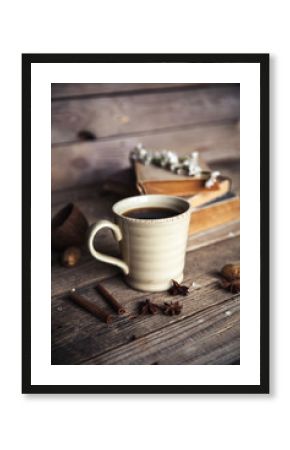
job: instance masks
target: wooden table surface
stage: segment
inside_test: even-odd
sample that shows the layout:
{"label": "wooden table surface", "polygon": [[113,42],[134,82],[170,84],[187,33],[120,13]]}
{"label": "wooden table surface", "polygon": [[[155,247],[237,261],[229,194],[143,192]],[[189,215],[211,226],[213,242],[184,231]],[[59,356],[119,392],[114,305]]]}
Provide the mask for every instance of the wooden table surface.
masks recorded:
{"label": "wooden table surface", "polygon": [[[190,236],[187,250],[184,284],[190,286],[190,294],[185,297],[171,297],[167,292],[151,294],[136,291],[127,286],[118,270],[112,266],[96,261],[88,254],[84,254],[80,264],[74,268],[68,269],[60,266],[58,262],[52,264],[52,364],[235,364],[239,364],[239,339],[240,335],[239,316],[239,295],[235,295],[219,286],[218,272],[225,263],[239,260],[239,223],[235,222],[210,231]],[[52,215],[69,201],[76,202],[91,224],[99,218],[111,218],[111,205],[119,199],[114,195],[102,195],[97,186],[92,186],[61,191],[54,193],[52,203]],[[71,288],[76,288],[81,294],[109,312],[113,312],[95,289],[95,285],[100,281],[125,307],[128,312],[125,316],[114,315],[113,323],[108,326],[70,301],[67,294]],[[165,301],[180,300],[183,304],[181,315],[167,316],[161,314],[151,315],[139,315],[133,319],[129,316],[135,315],[140,302],[148,298],[160,305]],[[98,249],[112,255],[118,255],[118,247],[109,230],[101,230],[96,241]],[[234,184],[239,181],[232,170]],[[198,285],[198,289],[192,288],[192,283]]]}
{"label": "wooden table surface", "polygon": [[[111,218],[111,205],[120,198],[114,196],[102,196],[94,183],[102,183],[115,172],[128,166],[128,152],[141,141],[146,148],[158,150],[164,148],[172,149],[182,156],[198,150],[213,170],[218,170],[233,181],[233,191],[239,192],[239,166],[240,138],[239,127],[240,105],[238,84],[162,84],[158,83],[132,84],[125,83],[109,84],[66,84],[52,84],[51,116],[52,120],[52,215],[69,202],[74,202],[84,213],[91,224],[99,218]],[[99,281],[122,302],[130,314],[135,313],[139,302],[147,298],[157,303],[172,299],[167,293],[149,294],[134,291],[127,286],[116,268],[96,261],[86,253],[77,267],[70,269],[63,268],[57,262],[52,265],[52,364],[239,364],[239,297],[219,287],[217,272],[228,262],[239,260],[239,223],[233,223],[208,232],[189,237],[185,269],[185,284],[191,287],[189,296],[180,299],[184,306],[181,315],[170,317],[160,314],[152,316],[139,316],[133,320],[115,315],[115,320],[109,327],[71,302],[67,297],[69,290],[75,288],[92,301],[110,311],[108,306],[94,288]],[[102,230],[97,237],[98,250],[114,255],[118,254],[118,249],[109,230]],[[88,129],[95,139],[88,141],[81,139],[79,133]],[[191,286],[193,282],[201,286],[196,291]]]}

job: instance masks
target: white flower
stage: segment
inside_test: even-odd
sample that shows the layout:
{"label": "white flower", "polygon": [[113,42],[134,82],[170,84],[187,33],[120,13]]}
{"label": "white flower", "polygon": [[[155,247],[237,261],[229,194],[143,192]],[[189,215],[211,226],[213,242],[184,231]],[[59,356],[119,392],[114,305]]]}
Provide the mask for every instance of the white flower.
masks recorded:
{"label": "white flower", "polygon": [[220,174],[220,172],[218,171],[215,171],[211,172],[210,178],[205,182],[205,186],[206,188],[210,188],[215,185],[216,181],[217,183],[217,178]]}
{"label": "white flower", "polygon": [[[173,152],[174,151],[164,149],[160,151],[152,151],[145,149],[142,143],[138,143],[135,148],[131,151],[129,156],[131,162],[135,161],[139,161],[143,164],[147,165],[151,164],[168,169],[172,172],[179,174],[191,176],[195,176],[199,175],[202,170],[199,164],[199,152],[192,152],[189,156],[183,157],[179,157],[177,153]],[[212,183],[214,184],[217,181],[210,178],[207,182],[208,183],[207,187],[211,187]],[[212,175],[216,173],[214,172]]]}

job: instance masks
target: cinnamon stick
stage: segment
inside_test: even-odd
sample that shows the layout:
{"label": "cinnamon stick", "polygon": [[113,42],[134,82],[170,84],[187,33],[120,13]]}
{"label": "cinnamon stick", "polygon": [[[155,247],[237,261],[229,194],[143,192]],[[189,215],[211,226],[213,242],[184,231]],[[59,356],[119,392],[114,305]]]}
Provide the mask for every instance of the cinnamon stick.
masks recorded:
{"label": "cinnamon stick", "polygon": [[85,298],[75,291],[75,289],[72,289],[69,294],[70,299],[83,308],[104,322],[108,324],[112,322],[112,316],[101,309],[96,305]]}
{"label": "cinnamon stick", "polygon": [[119,315],[125,314],[126,312],[125,308],[120,304],[117,300],[105,287],[100,284],[97,284],[96,289],[113,308],[117,313]]}

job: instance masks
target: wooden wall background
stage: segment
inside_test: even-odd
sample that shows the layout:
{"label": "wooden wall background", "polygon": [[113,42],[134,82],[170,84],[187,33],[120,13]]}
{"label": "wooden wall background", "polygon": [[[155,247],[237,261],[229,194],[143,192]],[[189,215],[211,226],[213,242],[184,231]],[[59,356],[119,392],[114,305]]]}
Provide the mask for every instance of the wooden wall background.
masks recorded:
{"label": "wooden wall background", "polygon": [[[129,151],[140,142],[152,149],[166,148],[185,154],[198,150],[213,167],[218,169],[222,167],[224,173],[233,177],[239,173],[239,159],[240,137],[239,128],[240,100],[238,84],[52,84],[52,133],[52,190],[56,191],[101,182],[119,169],[127,167]],[[81,141],[78,137],[78,133],[83,130],[90,131],[97,137],[95,141]]]}

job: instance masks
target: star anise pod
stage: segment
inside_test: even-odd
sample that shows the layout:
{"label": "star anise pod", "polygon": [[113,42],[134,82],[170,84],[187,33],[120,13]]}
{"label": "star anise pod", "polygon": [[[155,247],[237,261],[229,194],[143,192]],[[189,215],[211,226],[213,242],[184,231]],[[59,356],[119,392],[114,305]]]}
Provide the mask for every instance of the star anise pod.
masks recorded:
{"label": "star anise pod", "polygon": [[159,306],[151,302],[150,299],[146,299],[143,303],[142,301],[139,307],[139,314],[151,314],[153,315],[157,313],[159,309]]}
{"label": "star anise pod", "polygon": [[177,281],[173,280],[172,281],[173,285],[169,288],[168,293],[172,295],[181,295],[186,296],[189,292],[189,287],[179,284]]}
{"label": "star anise pod", "polygon": [[162,310],[165,315],[169,315],[171,316],[180,314],[183,307],[183,305],[178,301],[174,302],[164,302],[164,305],[162,306]]}

